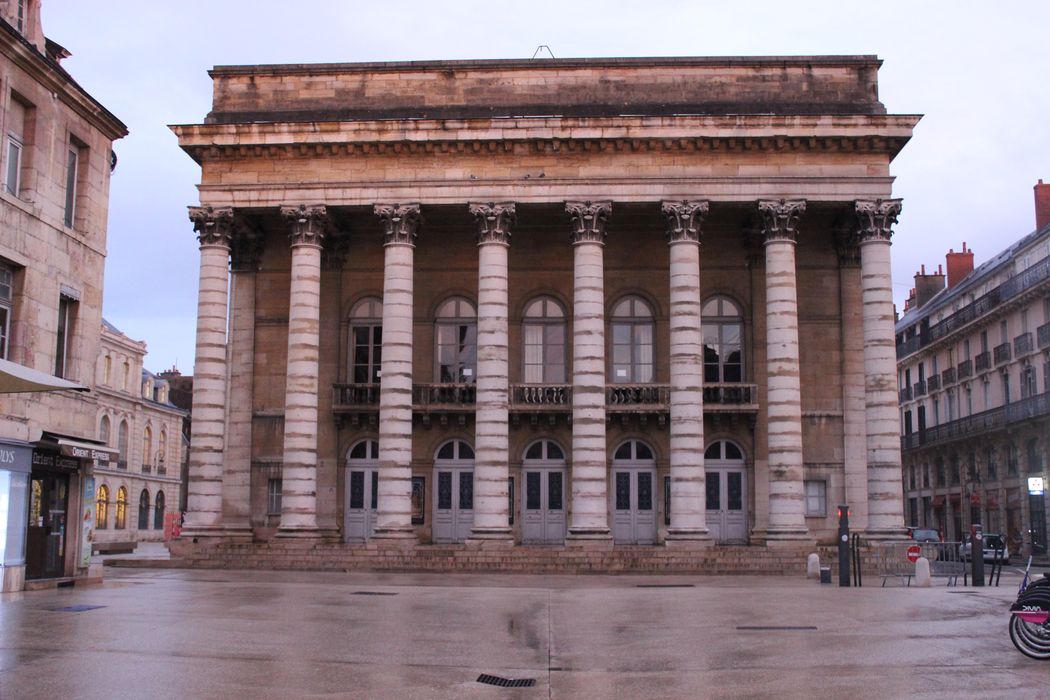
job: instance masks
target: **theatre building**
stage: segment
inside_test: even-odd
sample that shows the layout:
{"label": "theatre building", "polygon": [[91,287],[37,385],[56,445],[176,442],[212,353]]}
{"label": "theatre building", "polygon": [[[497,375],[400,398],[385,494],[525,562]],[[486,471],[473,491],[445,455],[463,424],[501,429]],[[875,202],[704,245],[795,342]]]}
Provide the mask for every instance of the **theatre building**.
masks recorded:
{"label": "theatre building", "polygon": [[877,95],[878,58],[857,57],[514,60],[216,67],[212,110],[201,124],[173,126],[182,148],[201,165],[200,205],[189,208],[202,253],[185,546],[254,541],[377,544],[480,546],[617,549],[622,545],[784,545],[800,548],[834,540],[836,504],[850,505],[854,527],[873,537],[898,537],[903,527],[889,240],[901,203],[892,198],[890,162],[910,138],[917,116],[887,114]]}

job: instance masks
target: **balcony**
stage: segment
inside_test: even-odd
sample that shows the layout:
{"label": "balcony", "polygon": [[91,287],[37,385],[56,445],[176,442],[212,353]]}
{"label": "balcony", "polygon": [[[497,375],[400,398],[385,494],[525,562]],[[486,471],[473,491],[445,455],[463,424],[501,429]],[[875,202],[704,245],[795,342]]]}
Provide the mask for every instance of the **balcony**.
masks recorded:
{"label": "balcony", "polygon": [[903,402],[911,400],[912,396],[912,387],[907,386],[899,390],[899,402],[903,403]]}
{"label": "balcony", "polygon": [[448,384],[441,383],[437,384],[413,384],[413,409],[424,412],[433,411],[474,412],[476,402],[476,384]]}
{"label": "balcony", "polygon": [[117,469],[123,470],[127,470],[127,460],[122,458],[117,460]]}
{"label": "balcony", "polygon": [[980,372],[987,370],[991,367],[991,356],[989,352],[985,351],[975,356],[975,363],[976,371]]}
{"label": "balcony", "polygon": [[1050,417],[1050,392],[1045,392],[1007,405],[974,414],[968,417],[952,421],[901,437],[901,446],[903,450],[911,449],[960,439],[973,437],[1009,426],[1038,418]]}
{"label": "balcony", "polygon": [[927,380],[927,387],[928,391],[932,392],[936,391],[940,389],[941,383],[939,374],[932,374]]}
{"label": "balcony", "polygon": [[657,384],[615,384],[606,386],[606,404],[607,410],[612,412],[623,411],[668,411],[670,403],[670,386]]}
{"label": "balcony", "polygon": [[380,385],[376,383],[368,383],[366,384],[339,384],[333,385],[333,409],[337,411],[344,410],[357,410],[366,409],[377,410],[379,403],[379,391]]}
{"label": "balcony", "polygon": [[926,394],[927,390],[927,385],[926,381],[920,380],[913,385],[913,395],[917,398]]}
{"label": "balcony", "polygon": [[941,379],[944,386],[947,387],[947,385],[951,384],[956,382],[956,367],[951,367],[942,371]]}
{"label": "balcony", "polygon": [[753,384],[727,383],[705,384],[703,388],[704,413],[757,413],[758,407],[757,385]]}
{"label": "balcony", "polygon": [[517,384],[511,386],[510,408],[515,411],[532,412],[561,411],[571,411],[572,395],[572,386],[567,384]]}
{"label": "balcony", "polygon": [[1011,347],[1009,342],[1003,343],[993,348],[993,358],[996,365],[1009,361],[1011,358]]}
{"label": "balcony", "polygon": [[141,467],[141,473],[146,474],[151,474],[153,469],[152,470],[152,465],[143,463]]}
{"label": "balcony", "polygon": [[1040,349],[1050,346],[1050,322],[1041,326],[1037,330],[1037,342]]}
{"label": "balcony", "polygon": [[957,366],[957,377],[959,381],[971,377],[973,373],[973,362],[970,360],[961,361]]}
{"label": "balcony", "polygon": [[157,465],[156,473],[161,476],[166,475],[167,471],[166,467],[163,463],[161,463]]}
{"label": "balcony", "polygon": [[1020,357],[1034,350],[1032,332],[1026,332],[1014,338],[1013,345],[1015,357]]}

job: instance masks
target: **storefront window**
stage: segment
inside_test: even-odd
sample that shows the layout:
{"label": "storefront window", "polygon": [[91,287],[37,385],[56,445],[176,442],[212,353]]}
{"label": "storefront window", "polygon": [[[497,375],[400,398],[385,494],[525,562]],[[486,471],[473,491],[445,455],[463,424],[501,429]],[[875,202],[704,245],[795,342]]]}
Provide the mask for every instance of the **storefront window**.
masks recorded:
{"label": "storefront window", "polygon": [[0,470],[0,561],[4,566],[21,565],[25,563],[25,554],[27,493],[29,478],[29,474]]}

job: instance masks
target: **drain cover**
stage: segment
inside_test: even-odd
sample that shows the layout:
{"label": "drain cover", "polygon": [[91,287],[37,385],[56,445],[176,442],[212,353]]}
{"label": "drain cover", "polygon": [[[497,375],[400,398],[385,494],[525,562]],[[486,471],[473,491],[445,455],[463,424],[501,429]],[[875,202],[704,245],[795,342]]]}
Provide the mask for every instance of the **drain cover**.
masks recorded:
{"label": "drain cover", "polygon": [[394,596],[398,594],[395,592],[388,592],[366,591],[355,591],[350,594],[353,595],[381,596]]}
{"label": "drain cover", "polygon": [[816,626],[737,626],[736,630],[753,631],[814,631],[818,629]]}
{"label": "drain cover", "polygon": [[536,679],[509,679],[486,674],[482,674],[477,678],[477,682],[501,687],[517,688],[526,687],[533,687],[536,683]]}
{"label": "drain cover", "polygon": [[57,608],[50,609],[51,611],[60,612],[80,612],[92,610],[107,607],[103,605],[94,605],[78,604]]}

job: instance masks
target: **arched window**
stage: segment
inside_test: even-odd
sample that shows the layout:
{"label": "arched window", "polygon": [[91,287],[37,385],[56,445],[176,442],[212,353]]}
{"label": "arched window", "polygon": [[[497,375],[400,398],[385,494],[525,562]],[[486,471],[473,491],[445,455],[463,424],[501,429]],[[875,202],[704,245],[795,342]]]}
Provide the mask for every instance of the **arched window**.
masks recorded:
{"label": "arched window", "polygon": [[131,376],[130,371],[130,366],[129,362],[125,360],[123,363],[123,375],[122,379],[123,383],[123,389],[126,391],[130,391]]}
{"label": "arched window", "polygon": [[127,420],[122,420],[119,426],[118,433],[118,441],[117,448],[119,453],[118,462],[118,468],[126,469],[128,461],[128,446],[129,432]]}
{"label": "arched window", "polygon": [[127,491],[125,487],[121,486],[118,490],[116,504],[115,529],[121,530],[126,529],[127,505]]}
{"label": "arched window", "polygon": [[104,373],[103,384],[110,385],[112,378],[112,358],[109,354],[104,357]]}
{"label": "arched window", "polygon": [[153,456],[152,453],[152,431],[150,426],[146,426],[143,431],[142,448],[142,457],[143,471],[147,472],[152,463]]}
{"label": "arched window", "polygon": [[111,438],[111,425],[109,417],[104,414],[100,420],[99,429],[99,440],[108,446]]}
{"label": "arched window", "polygon": [[526,449],[524,457],[525,461],[534,460],[565,460],[564,452],[558,444],[549,440],[540,440],[533,443]]}
{"label": "arched window", "polygon": [[566,379],[566,327],[565,314],[560,304],[550,297],[540,297],[530,302],[525,308],[523,322],[523,343],[524,383],[564,383]]}
{"label": "arched window", "polygon": [[96,529],[108,529],[108,510],[109,488],[104,484],[100,484],[97,490],[96,507]]}
{"label": "arched window", "polygon": [[351,383],[359,384],[380,383],[382,337],[382,302],[379,298],[370,297],[361,300],[355,304],[350,313],[349,356],[350,360],[349,373]]}
{"label": "arched window", "polygon": [[474,452],[470,445],[463,441],[457,440],[450,440],[442,445],[438,450],[436,454],[436,460],[474,460]]}
{"label": "arched window", "polygon": [[614,454],[614,460],[621,460],[639,461],[643,460],[654,460],[654,456],[652,450],[646,443],[636,440],[629,440],[618,447]]}
{"label": "arched window", "polygon": [[612,383],[651,383],[654,377],[654,322],[652,310],[646,302],[637,296],[629,296],[618,302],[612,310]]}
{"label": "arched window", "polygon": [[158,454],[157,461],[158,473],[165,473],[165,464],[167,452],[167,440],[166,431],[162,428],[159,435],[158,446]]}
{"label": "arched window", "polygon": [[718,441],[710,445],[705,451],[705,460],[744,460],[743,454],[739,447],[733,443],[726,441]]}
{"label": "arched window", "polygon": [[348,450],[347,457],[348,460],[378,460],[378,441],[371,439],[363,440],[356,443]]}
{"label": "arched window", "polygon": [[732,383],[744,381],[743,362],[743,317],[739,306],[729,298],[722,296],[716,296],[705,302],[702,308],[702,326],[704,349],[704,382],[709,383]]}
{"label": "arched window", "polygon": [[163,491],[158,491],[156,495],[154,510],[154,521],[153,525],[154,529],[159,530],[163,529],[164,525],[165,507],[165,497]]}
{"label": "arched window", "polygon": [[461,297],[453,297],[444,302],[438,309],[435,328],[436,374],[439,383],[473,383],[476,375],[477,337],[476,309],[471,302]]}
{"label": "arched window", "polygon": [[149,503],[150,497],[147,489],[143,489],[140,494],[138,510],[138,530],[147,530],[149,526]]}

